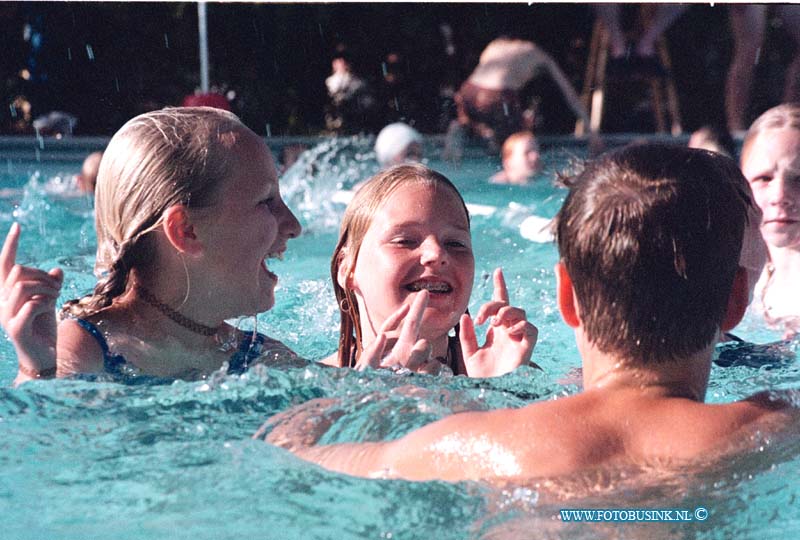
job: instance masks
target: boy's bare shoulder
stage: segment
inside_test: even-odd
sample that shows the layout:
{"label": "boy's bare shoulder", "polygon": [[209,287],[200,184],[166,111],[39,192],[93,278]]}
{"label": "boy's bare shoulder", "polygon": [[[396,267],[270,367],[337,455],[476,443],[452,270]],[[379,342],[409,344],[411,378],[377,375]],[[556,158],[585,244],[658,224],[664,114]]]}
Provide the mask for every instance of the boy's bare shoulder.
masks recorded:
{"label": "boy's bare shoulder", "polygon": [[791,398],[765,392],[735,403],[710,405],[682,398],[627,398],[619,393],[589,391],[569,397],[532,404],[522,408],[457,414],[430,425],[409,436],[410,447],[400,442],[396,447],[401,463],[410,455],[408,448],[425,448],[426,463],[420,466],[427,476],[454,480],[486,478],[559,476],[607,464],[656,464],[685,463],[746,450],[757,443],[756,434],[787,432],[800,423],[800,413]]}
{"label": "boy's bare shoulder", "polygon": [[[416,479],[470,480],[548,476],[572,472],[591,462],[602,461],[619,450],[613,443],[614,437],[604,430],[598,431],[577,414],[592,398],[580,394],[555,400],[538,402],[519,409],[503,409],[488,411],[458,413],[415,431],[384,448],[389,469],[397,476]],[[603,444],[590,444],[599,435]]]}

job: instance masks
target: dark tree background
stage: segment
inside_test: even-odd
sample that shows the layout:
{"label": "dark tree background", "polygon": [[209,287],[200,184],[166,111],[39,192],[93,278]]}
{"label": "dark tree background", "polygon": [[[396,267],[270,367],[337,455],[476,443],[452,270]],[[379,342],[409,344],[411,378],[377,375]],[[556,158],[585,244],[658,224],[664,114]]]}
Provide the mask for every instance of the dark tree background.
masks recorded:
{"label": "dark tree background", "polygon": [[[319,133],[324,128],[325,79],[330,73],[330,60],[336,45],[345,44],[352,55],[356,71],[373,85],[385,110],[395,103],[382,94],[385,55],[394,51],[400,59],[395,68],[403,79],[400,111],[385,111],[387,121],[399,117],[413,121],[423,132],[440,132],[451,114],[441,89],[456,86],[469,74],[485,44],[501,34],[530,39],[554,56],[580,92],[594,16],[589,6],[578,4],[472,4],[432,3],[394,4],[211,4],[207,5],[212,83],[236,92],[233,109],[256,133],[278,135],[306,135]],[[176,105],[199,85],[196,3],[66,2],[4,2],[0,4],[1,43],[0,65],[5,106],[0,117],[2,133],[16,133],[26,129],[13,105],[22,96],[32,105],[31,118],[55,109],[68,112],[80,118],[75,134],[109,135],[134,114],[166,105]],[[685,130],[722,120],[724,80],[732,49],[725,5],[693,5],[668,33]],[[782,86],[781,77],[790,45],[775,28],[770,30],[758,76],[771,84],[755,84],[751,116],[776,103]],[[570,133],[575,121],[553,84],[545,78],[535,82],[527,92],[540,96],[539,131],[555,133]],[[647,120],[630,115],[626,121],[609,122],[609,130],[648,130]],[[452,27],[455,55],[446,56],[442,24]]]}

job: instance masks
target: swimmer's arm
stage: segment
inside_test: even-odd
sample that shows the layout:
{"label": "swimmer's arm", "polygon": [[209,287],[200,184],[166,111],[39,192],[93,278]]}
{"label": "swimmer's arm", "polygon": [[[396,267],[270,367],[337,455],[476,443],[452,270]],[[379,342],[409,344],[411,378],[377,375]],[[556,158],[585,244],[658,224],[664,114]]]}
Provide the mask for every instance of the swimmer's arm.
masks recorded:
{"label": "swimmer's arm", "polygon": [[577,117],[581,118],[585,126],[590,126],[590,118],[584,106],[569,80],[555,61],[548,54],[541,51],[543,58],[541,59],[542,63],[558,86],[564,98]]}
{"label": "swimmer's arm", "polygon": [[[509,458],[510,453],[496,450],[503,445],[492,444],[491,425],[504,425],[491,415],[509,414],[510,411],[502,411],[457,413],[416,430],[397,440],[388,442],[352,443],[312,447],[296,451],[296,455],[335,472],[368,478],[399,478],[417,481],[441,480],[450,481],[475,480],[518,475],[520,470],[513,455]],[[471,433],[476,426],[476,434]]]}

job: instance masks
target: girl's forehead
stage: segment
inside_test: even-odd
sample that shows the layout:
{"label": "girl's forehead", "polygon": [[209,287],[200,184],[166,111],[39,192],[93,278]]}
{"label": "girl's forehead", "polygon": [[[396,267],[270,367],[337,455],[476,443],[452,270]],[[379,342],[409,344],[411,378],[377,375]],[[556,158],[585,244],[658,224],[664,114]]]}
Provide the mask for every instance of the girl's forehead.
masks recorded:
{"label": "girl's forehead", "polygon": [[383,202],[380,207],[390,206],[399,199],[408,199],[422,204],[433,201],[440,202],[455,202],[460,205],[459,196],[449,187],[443,184],[426,182],[418,181],[420,182],[410,182],[395,188]]}
{"label": "girl's forehead", "polygon": [[754,142],[761,145],[771,145],[777,142],[792,145],[797,145],[800,141],[800,130],[789,126],[786,126],[767,129],[758,134]]}
{"label": "girl's forehead", "polygon": [[767,159],[771,159],[781,155],[789,154],[797,156],[795,161],[800,160],[800,130],[786,126],[784,127],[766,129],[757,134],[747,146],[743,149],[741,162],[744,169],[751,164]]}
{"label": "girl's forehead", "polygon": [[389,222],[400,221],[412,221],[421,219],[451,222],[454,226],[468,228],[468,221],[466,211],[459,196],[447,185],[418,182],[398,187],[378,205],[373,221]]}

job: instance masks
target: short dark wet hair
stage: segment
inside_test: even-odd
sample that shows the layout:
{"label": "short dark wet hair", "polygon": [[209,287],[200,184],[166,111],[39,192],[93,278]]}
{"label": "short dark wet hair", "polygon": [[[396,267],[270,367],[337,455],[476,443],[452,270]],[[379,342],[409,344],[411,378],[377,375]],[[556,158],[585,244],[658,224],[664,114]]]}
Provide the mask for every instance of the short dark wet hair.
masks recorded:
{"label": "short dark wet hair", "polygon": [[645,362],[680,359],[701,350],[715,339],[726,312],[740,253],[748,206],[752,205],[739,169],[732,159],[712,152],[664,144],[640,144],[610,152],[587,164],[583,171],[566,181],[570,191],[557,218],[557,240],[560,256],[572,281],[586,335],[602,351]]}

